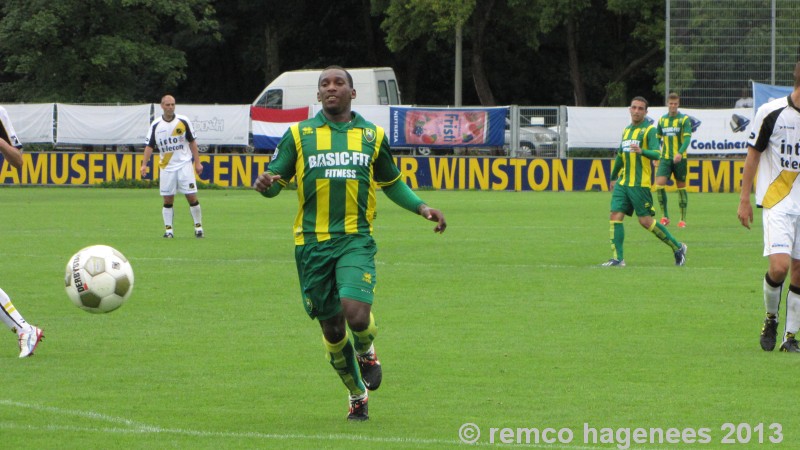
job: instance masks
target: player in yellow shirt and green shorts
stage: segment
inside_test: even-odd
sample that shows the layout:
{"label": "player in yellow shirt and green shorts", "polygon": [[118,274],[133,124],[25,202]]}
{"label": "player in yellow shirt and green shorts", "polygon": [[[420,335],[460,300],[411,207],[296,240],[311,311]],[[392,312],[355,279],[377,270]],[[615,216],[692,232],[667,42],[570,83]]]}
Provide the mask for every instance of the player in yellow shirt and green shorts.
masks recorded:
{"label": "player in yellow shirt and green shorts", "polygon": [[688,116],[678,111],[680,99],[677,93],[670,93],[667,100],[668,113],[660,118],[656,127],[658,139],[662,141],[661,153],[655,179],[655,186],[657,198],[662,211],[662,217],[660,223],[665,226],[670,224],[666,191],[666,185],[670,177],[674,175],[679,199],[680,215],[679,228],[684,228],[688,203],[688,197],[686,189],[686,179],[688,170],[687,155],[687,150],[691,141],[692,131],[691,121]]}
{"label": "player in yellow shirt and green shorts", "polygon": [[351,102],[356,96],[352,76],[341,67],[331,66],[322,71],[318,86],[318,98],[323,108],[316,116],[292,126],[283,136],[267,169],[255,181],[254,188],[266,197],[275,197],[293,176],[297,183],[299,209],[294,222],[295,257],[304,307],[310,317],[319,321],[329,362],[348,390],[350,406],[348,420],[368,420],[368,392],[379,388],[382,378],[382,369],[373,344],[377,331],[372,309],[375,284],[377,280],[374,258],[377,250],[372,234],[376,210],[376,188],[380,187],[389,199],[400,206],[436,223],[434,231],[440,233],[447,227],[443,212],[428,206],[405,184],[390,152],[389,139],[384,130],[351,110]]}
{"label": "player in yellow shirt and green shorts", "polygon": [[685,265],[686,245],[675,240],[666,228],[653,218],[655,214],[650,188],[651,184],[651,161],[659,156],[655,127],[645,121],[648,105],[647,100],[642,97],[635,97],[631,102],[630,108],[631,124],[627,126],[623,132],[622,140],[612,169],[610,186],[613,192],[610,211],[610,237],[612,257],[601,266],[610,266],[625,267],[625,263],[623,250],[624,234],[623,220],[625,215],[631,216],[635,212],[641,226],[651,232],[660,240],[670,247],[674,254],[676,265],[681,266]]}

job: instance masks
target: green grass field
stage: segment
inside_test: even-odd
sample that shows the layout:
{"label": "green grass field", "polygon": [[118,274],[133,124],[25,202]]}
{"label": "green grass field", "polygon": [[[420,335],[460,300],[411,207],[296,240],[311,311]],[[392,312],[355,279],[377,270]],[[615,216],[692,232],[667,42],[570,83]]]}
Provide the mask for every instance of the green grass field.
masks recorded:
{"label": "green grass field", "polygon": [[[176,201],[176,239],[162,240],[160,201],[157,190],[61,188],[0,188],[2,285],[27,320],[44,328],[46,337],[32,358],[20,360],[13,334],[0,334],[0,363],[4,384],[0,397],[0,448],[78,449],[361,448],[448,448],[462,445],[458,432],[466,422],[480,427],[479,445],[505,447],[526,439],[517,429],[561,430],[562,442],[530,438],[532,447],[570,449],[625,448],[626,429],[630,448],[747,448],[798,447],[800,423],[789,406],[800,357],[761,351],[757,340],[763,313],[761,283],[765,269],[759,212],[753,231],[743,229],[736,218],[737,194],[691,194],[687,229],[669,228],[689,246],[687,267],[675,267],[671,251],[630,219],[626,219],[626,268],[598,268],[609,257],[608,230],[609,193],[420,192],[423,198],[446,213],[449,226],[444,236],[432,233],[433,225],[395,206],[381,194],[375,232],[378,247],[378,289],[374,308],[380,331],[376,344],[383,364],[384,384],[370,396],[370,422],[359,424],[346,422],[347,392],[325,359],[318,324],[307,319],[299,299],[291,230],[297,200],[291,191],[269,201],[248,190],[201,190],[206,240],[194,239],[186,201]],[[97,242],[117,247],[131,260],[137,278],[133,295],[121,309],[106,315],[89,315],[70,304],[62,285],[66,260],[78,249]],[[662,443],[635,443],[635,428],[664,430]],[[778,435],[773,423],[780,424],[781,444],[769,443]],[[671,195],[671,206],[677,213],[677,195]]]}

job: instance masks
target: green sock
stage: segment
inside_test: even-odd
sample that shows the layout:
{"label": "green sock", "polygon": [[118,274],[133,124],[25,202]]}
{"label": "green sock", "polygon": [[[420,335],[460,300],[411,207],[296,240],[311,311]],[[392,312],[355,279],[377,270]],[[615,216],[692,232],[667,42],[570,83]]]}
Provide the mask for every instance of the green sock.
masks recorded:
{"label": "green sock", "polygon": [[657,186],[656,189],[658,201],[661,208],[663,217],[669,217],[667,209],[667,201],[666,190],[664,186]]}
{"label": "green sock", "polygon": [[623,246],[624,238],[624,227],[622,221],[610,221],[610,240],[612,252],[612,259],[623,260],[624,258]]}
{"label": "green sock", "polygon": [[654,220],[654,224],[649,230],[660,240],[669,246],[670,246],[673,251],[677,251],[681,248],[681,244],[677,241],[675,239],[665,227],[656,221]]}
{"label": "green sock", "polygon": [[354,348],[349,338],[349,334],[346,333],[345,337],[339,343],[330,343],[323,335],[323,341],[327,351],[330,364],[339,375],[351,395],[360,395],[367,391],[361,379],[360,371],[356,360]]}
{"label": "green sock", "polygon": [[685,187],[678,189],[679,199],[679,203],[681,215],[681,221],[685,221],[688,202],[688,195]]}
{"label": "green sock", "polygon": [[375,323],[374,315],[370,312],[370,321],[368,327],[361,331],[351,330],[353,334],[353,342],[355,350],[359,355],[366,353],[370,348],[377,334],[378,329]]}

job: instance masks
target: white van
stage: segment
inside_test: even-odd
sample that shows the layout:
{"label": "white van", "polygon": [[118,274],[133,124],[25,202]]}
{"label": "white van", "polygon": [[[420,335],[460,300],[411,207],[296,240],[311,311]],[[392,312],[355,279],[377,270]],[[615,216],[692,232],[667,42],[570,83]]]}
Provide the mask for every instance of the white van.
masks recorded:
{"label": "white van", "polygon": [[[323,69],[311,69],[284,72],[276,78],[263,90],[251,105],[255,106],[278,109],[288,109],[320,104],[317,100],[318,80]],[[347,69],[353,78],[353,83],[357,94],[352,105],[399,105],[401,101],[399,88],[393,68],[385,67],[361,68]]]}

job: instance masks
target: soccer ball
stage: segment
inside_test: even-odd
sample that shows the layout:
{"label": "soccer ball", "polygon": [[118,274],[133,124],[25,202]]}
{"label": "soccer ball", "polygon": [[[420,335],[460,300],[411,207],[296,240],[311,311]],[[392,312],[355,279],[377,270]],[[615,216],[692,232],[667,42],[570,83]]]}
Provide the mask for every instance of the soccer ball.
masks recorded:
{"label": "soccer ball", "polygon": [[66,266],[65,279],[65,289],[70,299],[77,307],[92,313],[107,313],[119,308],[131,295],[134,283],[134,274],[131,265],[125,256],[117,250],[109,246],[103,245],[93,245],[80,250],[69,259]]}

